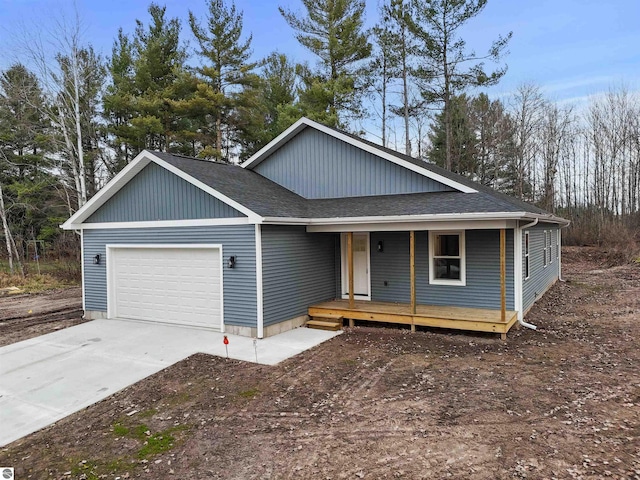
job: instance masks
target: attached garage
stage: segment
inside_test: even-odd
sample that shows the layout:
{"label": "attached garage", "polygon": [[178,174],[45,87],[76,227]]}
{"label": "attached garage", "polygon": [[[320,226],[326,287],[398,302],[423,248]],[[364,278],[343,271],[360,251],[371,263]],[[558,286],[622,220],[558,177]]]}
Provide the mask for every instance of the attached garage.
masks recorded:
{"label": "attached garage", "polygon": [[187,245],[153,245],[135,244],[127,245],[106,245],[108,317],[142,320],[203,327],[221,330],[223,315],[222,248],[218,245],[191,244]]}

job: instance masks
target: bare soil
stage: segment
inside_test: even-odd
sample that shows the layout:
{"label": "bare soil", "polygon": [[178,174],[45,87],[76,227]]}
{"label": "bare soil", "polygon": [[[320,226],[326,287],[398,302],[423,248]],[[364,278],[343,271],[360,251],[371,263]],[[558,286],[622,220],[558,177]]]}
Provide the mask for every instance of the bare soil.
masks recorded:
{"label": "bare soil", "polygon": [[41,335],[84,322],[83,317],[81,291],[80,286],[71,288],[59,289],[37,294],[23,294],[0,297],[0,346],[2,346]]}
{"label": "bare soil", "polygon": [[393,478],[416,479],[594,479],[599,478],[640,479],[640,264],[606,268],[606,260],[593,249],[575,248],[564,251],[564,274],[568,282],[558,282],[533,308],[526,319],[541,328],[512,330],[506,342],[492,336],[428,330],[411,334],[405,330],[355,327],[329,342],[271,368],[199,354],[189,358],[89,408],[0,450],[0,465],[16,466],[17,478],[60,479],[132,478],[231,479],[307,478],[312,479]]}

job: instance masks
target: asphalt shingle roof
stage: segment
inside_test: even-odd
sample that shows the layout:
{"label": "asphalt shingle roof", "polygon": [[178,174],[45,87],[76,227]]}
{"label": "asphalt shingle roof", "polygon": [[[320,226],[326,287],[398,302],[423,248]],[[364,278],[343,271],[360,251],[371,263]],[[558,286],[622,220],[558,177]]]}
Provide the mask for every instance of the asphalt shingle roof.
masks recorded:
{"label": "asphalt shingle roof", "polygon": [[151,152],[156,156],[246,207],[261,216],[270,217],[325,218],[443,214],[525,212],[552,216],[548,212],[474,182],[466,178],[438,167],[380,146],[354,136],[359,140],[435,173],[477,190],[479,193],[438,192],[324,199],[306,199],[251,170],[238,166],[160,152]]}

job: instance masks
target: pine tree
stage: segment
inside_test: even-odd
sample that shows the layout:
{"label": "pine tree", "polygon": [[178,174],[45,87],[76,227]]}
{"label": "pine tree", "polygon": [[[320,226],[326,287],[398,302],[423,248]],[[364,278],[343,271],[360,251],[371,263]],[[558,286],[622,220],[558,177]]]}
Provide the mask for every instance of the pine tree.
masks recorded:
{"label": "pine tree", "polygon": [[419,43],[420,63],[413,73],[419,79],[423,97],[430,103],[439,103],[443,106],[445,133],[445,168],[452,169],[454,165],[453,148],[453,111],[452,98],[469,87],[495,85],[506,72],[506,67],[499,68],[491,72],[486,72],[484,62],[487,59],[498,61],[505,50],[512,35],[511,31],[505,38],[500,36],[494,42],[486,55],[477,55],[466,50],[466,42],[458,36],[461,28],[471,19],[481,13],[487,4],[487,0],[424,0],[412,3],[411,11],[404,15],[404,19],[409,30]]}
{"label": "pine tree", "polygon": [[[192,106],[199,115],[203,115],[210,119],[201,128],[206,132],[203,138],[204,148],[200,156],[230,160],[229,151],[225,152],[224,137],[225,129],[232,136],[234,128],[230,121],[234,110],[239,104],[241,87],[255,83],[255,76],[251,74],[257,64],[250,61],[252,35],[242,41],[243,13],[237,10],[234,1],[227,5],[224,0],[209,0],[206,26],[202,27],[193,13],[189,11],[189,23],[200,49],[197,53],[202,57],[206,64],[196,69],[202,78],[197,87],[197,91]],[[243,101],[251,103],[245,95]]]}
{"label": "pine tree", "polygon": [[[449,118],[451,135],[450,149],[454,162],[448,169],[457,173],[472,177],[476,169],[476,139],[469,120],[469,99],[465,94],[451,98],[450,105],[451,109]],[[442,167],[446,167],[447,159],[447,121],[444,111],[435,116],[435,120],[431,127],[431,132],[429,136],[431,143],[431,147],[428,153],[428,157],[430,161]]]}
{"label": "pine tree", "polygon": [[306,11],[306,17],[280,7],[280,11],[287,22],[296,32],[296,39],[305,47],[320,58],[318,70],[313,71],[308,67],[303,67],[300,71],[303,87],[300,93],[300,109],[309,116],[323,119],[334,125],[345,127],[347,118],[361,118],[364,114],[361,107],[361,95],[366,90],[369,80],[362,62],[370,56],[371,50],[367,32],[363,30],[365,2],[361,0],[302,0]]}

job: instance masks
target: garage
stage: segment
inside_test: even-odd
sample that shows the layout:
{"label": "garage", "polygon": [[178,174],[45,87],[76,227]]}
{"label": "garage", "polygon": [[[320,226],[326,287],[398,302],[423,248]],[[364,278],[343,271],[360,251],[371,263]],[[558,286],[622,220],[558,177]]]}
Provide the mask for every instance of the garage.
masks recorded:
{"label": "garage", "polygon": [[221,331],[223,323],[221,245],[107,245],[107,255],[108,317],[152,321],[209,328]]}

